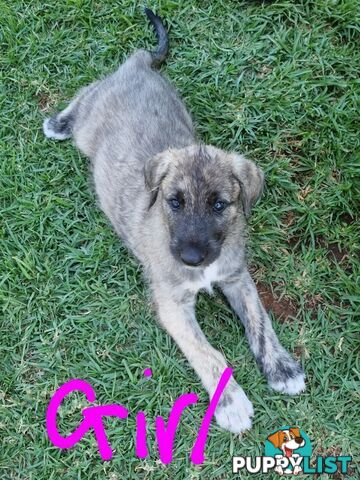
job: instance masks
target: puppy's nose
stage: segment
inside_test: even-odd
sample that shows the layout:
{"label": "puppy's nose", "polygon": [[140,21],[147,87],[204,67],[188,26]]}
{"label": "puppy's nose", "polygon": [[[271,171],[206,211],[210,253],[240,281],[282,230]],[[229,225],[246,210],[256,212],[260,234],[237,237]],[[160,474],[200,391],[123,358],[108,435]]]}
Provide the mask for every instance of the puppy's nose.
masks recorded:
{"label": "puppy's nose", "polygon": [[295,440],[296,443],[300,445],[301,444],[303,443],[303,438],[301,437],[296,437]]}
{"label": "puppy's nose", "polygon": [[205,256],[203,252],[197,247],[193,246],[188,246],[184,248],[180,254],[180,257],[183,262],[184,263],[189,266],[197,266],[201,264],[204,260]]}

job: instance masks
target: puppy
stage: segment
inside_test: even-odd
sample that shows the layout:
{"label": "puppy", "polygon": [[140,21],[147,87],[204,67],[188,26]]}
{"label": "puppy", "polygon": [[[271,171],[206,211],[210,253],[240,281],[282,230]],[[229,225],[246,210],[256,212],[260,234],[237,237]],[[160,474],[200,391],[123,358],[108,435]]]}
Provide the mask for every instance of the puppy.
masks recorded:
{"label": "puppy", "polygon": [[[220,377],[227,365],[224,356],[209,344],[195,318],[196,293],[203,288],[211,291],[213,283],[217,283],[244,325],[246,335],[257,362],[272,387],[281,392],[296,394],[304,389],[304,375],[300,367],[280,344],[260,300],[245,263],[245,238],[246,218],[262,191],[264,176],[259,167],[238,153],[228,153],[213,146],[203,145],[196,140],[192,120],[175,90],[155,68],[162,63],[168,53],[168,35],[160,18],[146,8],[146,13],[157,34],[158,46],[154,52],[139,50],[129,57],[114,74],[83,89],[67,108],[44,122],[44,132],[47,137],[60,140],[73,137],[76,145],[86,156],[90,157],[96,190],[101,206],[117,233],[142,264],[150,284],[160,323],[174,339],[196,372],[211,397],[214,392]],[[216,409],[215,416],[220,427],[238,433],[251,427],[252,403],[232,377]]]}
{"label": "puppy", "polygon": [[[290,456],[295,458],[299,456],[298,454],[294,454],[294,450],[303,447],[305,444],[305,439],[301,436],[299,428],[291,428],[288,430],[279,430],[267,438],[274,446],[276,448],[280,449],[283,453],[283,457],[289,458]],[[300,466],[295,466],[294,470],[288,469],[284,472],[282,468],[278,466],[278,473],[291,473],[296,475],[300,473],[302,470]]]}

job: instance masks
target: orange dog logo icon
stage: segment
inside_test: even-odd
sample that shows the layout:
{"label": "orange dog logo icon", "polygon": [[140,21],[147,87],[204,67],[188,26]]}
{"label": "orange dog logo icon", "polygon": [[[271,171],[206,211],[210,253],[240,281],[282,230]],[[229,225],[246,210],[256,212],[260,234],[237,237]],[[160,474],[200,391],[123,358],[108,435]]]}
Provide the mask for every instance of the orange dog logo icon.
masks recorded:
{"label": "orange dog logo icon", "polygon": [[[277,448],[281,450],[283,454],[282,456],[287,458],[291,457],[295,458],[300,456],[293,452],[301,447],[305,446],[305,439],[301,435],[299,428],[295,427],[296,428],[290,428],[286,430],[279,430],[272,434],[267,437],[267,440],[271,442],[275,448]],[[296,466],[293,471],[289,470],[283,471],[281,467],[279,467],[274,470],[281,474],[286,473],[291,473],[297,476],[302,470],[300,466]]]}

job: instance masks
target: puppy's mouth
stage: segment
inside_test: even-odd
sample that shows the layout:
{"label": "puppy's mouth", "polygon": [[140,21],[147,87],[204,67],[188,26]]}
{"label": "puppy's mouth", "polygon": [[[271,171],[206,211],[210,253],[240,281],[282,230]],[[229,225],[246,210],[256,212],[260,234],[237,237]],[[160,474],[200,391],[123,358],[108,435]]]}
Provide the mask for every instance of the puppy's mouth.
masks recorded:
{"label": "puppy's mouth", "polygon": [[287,457],[291,457],[293,452],[293,450],[288,448],[285,446],[284,445],[285,455]]}

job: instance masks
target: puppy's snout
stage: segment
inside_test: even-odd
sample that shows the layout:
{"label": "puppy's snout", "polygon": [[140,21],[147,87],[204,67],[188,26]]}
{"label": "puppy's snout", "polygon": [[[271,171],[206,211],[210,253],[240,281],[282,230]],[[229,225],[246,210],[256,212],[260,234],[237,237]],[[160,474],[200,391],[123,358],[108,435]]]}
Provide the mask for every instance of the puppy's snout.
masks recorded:
{"label": "puppy's snout", "polygon": [[295,440],[296,443],[300,445],[304,442],[304,441],[302,437],[296,437]]}
{"label": "puppy's snout", "polygon": [[180,253],[180,257],[184,264],[188,265],[189,266],[197,266],[203,263],[203,262],[205,258],[205,252],[199,247],[192,245],[188,245],[190,246],[184,247]]}

